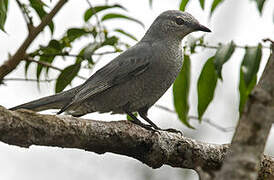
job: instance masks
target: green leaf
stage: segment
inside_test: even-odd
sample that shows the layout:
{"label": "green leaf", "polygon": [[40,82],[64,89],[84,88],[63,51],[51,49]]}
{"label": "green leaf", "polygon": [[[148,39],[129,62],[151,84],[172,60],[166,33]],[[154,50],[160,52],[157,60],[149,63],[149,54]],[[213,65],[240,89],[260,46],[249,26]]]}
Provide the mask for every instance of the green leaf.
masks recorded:
{"label": "green leaf", "polygon": [[[127,116],[127,120],[132,121],[134,120],[128,115]],[[135,112],[132,114],[136,117],[137,117],[137,113]]]}
{"label": "green leaf", "polygon": [[27,78],[27,74],[29,67],[29,65],[32,63],[29,61],[25,61],[25,78]]}
{"label": "green leaf", "polygon": [[240,114],[243,112],[245,104],[249,95],[255,86],[257,81],[257,73],[259,69],[260,64],[262,55],[262,45],[260,44],[259,43],[257,47],[247,47],[246,50],[241,66],[240,71],[240,78],[239,89],[240,97],[239,110]]}
{"label": "green leaf", "polygon": [[250,86],[246,86],[244,78],[243,68],[241,66],[240,71],[240,79],[239,88],[240,98],[239,109],[240,115],[241,115],[244,109],[246,101],[247,101],[249,95],[255,86],[257,81],[257,76],[254,76],[252,80],[249,85]]}
{"label": "green leaf", "polygon": [[211,16],[218,5],[219,5],[224,1],[222,0],[214,0],[211,6],[210,15]]}
{"label": "green leaf", "polygon": [[257,73],[260,65],[262,54],[262,45],[260,44],[259,43],[257,47],[247,47],[246,50],[243,61],[241,66],[243,70],[244,80],[246,85],[249,86],[249,85],[254,77]]}
{"label": "green leaf", "polygon": [[136,37],[135,37],[131,34],[127,32],[123,31],[125,30],[119,29],[115,29],[114,31],[118,32],[136,41],[138,41]]}
{"label": "green leaf", "polygon": [[90,32],[85,29],[81,28],[71,28],[69,29],[68,29],[67,33],[67,37],[68,37],[70,42],[74,41],[75,39],[80,38],[80,37],[89,33]]}
{"label": "green leaf", "polygon": [[174,106],[180,120],[187,126],[191,128],[194,128],[189,124],[188,120],[189,104],[188,100],[190,85],[191,64],[190,58],[188,55],[184,55],[184,59],[183,66],[181,70],[174,83],[173,88],[173,94]]}
{"label": "green leaf", "polygon": [[[37,66],[36,73],[36,77],[38,81],[40,78],[41,73],[44,68],[46,69],[46,75],[48,74],[49,68],[49,67],[41,65],[42,64],[38,64]],[[45,56],[41,55],[39,59],[39,61],[44,62],[50,64],[52,63],[55,57],[56,56]],[[46,50],[44,50],[48,52],[44,53],[45,54],[52,54],[52,53]]]}
{"label": "green leaf", "polygon": [[188,4],[189,0],[182,0],[180,4],[179,10],[184,11],[185,11],[186,5]]}
{"label": "green leaf", "polygon": [[262,15],[262,11],[265,1],[266,0],[256,0],[257,6],[258,9],[261,15]]}
{"label": "green leaf", "polygon": [[204,6],[205,0],[199,0],[201,8],[204,10]]}
{"label": "green leaf", "polygon": [[274,10],[273,12],[273,17],[272,20],[274,24]]}
{"label": "green leaf", "polygon": [[110,46],[114,46],[116,43],[117,45],[118,39],[116,36],[110,36],[112,37],[107,37],[105,41],[103,42],[101,46],[110,45]]}
{"label": "green leaf", "polygon": [[4,27],[6,21],[8,8],[8,0],[0,0],[0,29],[5,32]]}
{"label": "green leaf", "polygon": [[120,14],[114,13],[110,13],[105,15],[104,15],[101,20],[102,21],[104,21],[114,19],[122,19],[129,20],[135,22],[139,24],[143,27],[144,27],[144,24],[140,21],[134,18]]}
{"label": "green leaf", "polygon": [[235,45],[233,41],[230,42],[230,43],[223,45],[219,46],[216,52],[214,62],[217,73],[219,78],[222,80],[222,68],[225,63],[229,60],[235,49]]}
{"label": "green leaf", "polygon": [[214,57],[209,58],[205,64],[199,77],[197,86],[198,98],[198,116],[201,121],[201,119],[202,117],[209,104],[212,100],[213,99],[218,77],[215,69],[214,62],[214,58],[216,57],[212,56]]}
{"label": "green leaf", "polygon": [[[43,1],[39,0],[29,0],[30,2],[31,7],[33,8],[38,15],[41,20],[44,19],[42,18],[48,14],[44,9],[44,5],[45,7],[46,5]],[[52,34],[53,34],[54,30],[54,25],[52,20],[48,25]]]}
{"label": "green leaf", "polygon": [[58,41],[54,39],[52,39],[49,43],[48,47],[52,48],[58,51],[61,51],[63,49],[62,46],[59,41]]}
{"label": "green leaf", "polygon": [[149,0],[149,6],[152,10],[153,1],[154,0]]}
{"label": "green leaf", "polygon": [[83,48],[82,49],[79,53],[78,56],[80,57],[77,57],[76,62],[81,62],[81,61],[86,59],[89,63],[89,65],[94,65],[94,62],[92,58],[93,53],[100,47],[98,43],[94,42],[89,44]]}
{"label": "green leaf", "polygon": [[71,65],[65,68],[58,77],[56,81],[55,90],[56,93],[60,92],[65,89],[67,85],[69,85],[74,78],[78,73],[80,69],[81,65],[80,63],[76,63],[76,64]]}
{"label": "green leaf", "polygon": [[109,5],[99,6],[95,6],[92,10],[92,8],[87,9],[84,14],[84,21],[87,22],[94,14],[94,10],[97,13],[104,10],[113,8],[117,8],[125,10],[127,9],[122,6],[118,4],[115,4],[111,6]]}

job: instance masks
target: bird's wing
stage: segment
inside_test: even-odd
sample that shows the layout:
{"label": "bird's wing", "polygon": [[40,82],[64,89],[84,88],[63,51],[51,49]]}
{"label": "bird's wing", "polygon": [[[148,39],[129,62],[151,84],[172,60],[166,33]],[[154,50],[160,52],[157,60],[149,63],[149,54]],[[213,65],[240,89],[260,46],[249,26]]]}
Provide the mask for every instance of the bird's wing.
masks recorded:
{"label": "bird's wing", "polygon": [[116,58],[108,64],[99,70],[86,81],[78,91],[70,103],[63,107],[59,113],[63,112],[69,107],[75,104],[80,103],[89,98],[112,87],[125,82],[126,81],[130,80],[130,79],[139,75],[146,71],[149,67],[151,56],[149,53],[144,53],[140,54],[141,50],[137,54],[135,49],[127,51]]}

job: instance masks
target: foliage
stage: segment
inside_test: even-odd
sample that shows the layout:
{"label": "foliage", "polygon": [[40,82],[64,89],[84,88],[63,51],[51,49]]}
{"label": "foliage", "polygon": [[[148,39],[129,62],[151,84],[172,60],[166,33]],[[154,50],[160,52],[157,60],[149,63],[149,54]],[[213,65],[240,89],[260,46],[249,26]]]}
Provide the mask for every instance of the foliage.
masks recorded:
{"label": "foliage", "polygon": [[201,120],[202,117],[210,102],[212,101],[217,82],[217,77],[218,77],[215,69],[214,62],[215,57],[214,56],[210,58],[209,58],[205,64],[201,72],[200,76],[198,80],[197,88],[198,96],[198,118]]}
{"label": "foliage", "polygon": [[256,84],[257,80],[257,73],[259,69],[260,64],[262,55],[262,45],[260,44],[259,43],[257,47],[246,47],[246,51],[241,65],[240,72],[240,78],[239,89],[240,95],[239,112],[242,113],[244,108],[245,103],[249,95]]}
{"label": "foliage", "polygon": [[188,100],[190,85],[190,79],[191,71],[190,73],[191,67],[191,61],[189,56],[188,55],[184,55],[183,64],[182,70],[180,72],[173,86],[173,95],[174,106],[179,118],[183,123],[189,127],[193,127],[189,124],[188,120],[188,116],[187,116],[189,109],[189,104]]}
{"label": "foliage", "polygon": [[6,20],[8,8],[8,0],[1,0],[0,3],[0,28],[3,32],[4,30],[4,25]]}
{"label": "foliage", "polygon": [[[210,16],[211,16],[218,6],[222,4],[225,1],[223,0],[213,0],[211,5],[210,8]],[[256,2],[257,8],[260,13],[261,15],[262,13],[263,7],[264,5],[266,0],[251,0]],[[179,8],[181,11],[185,11],[185,10],[187,6],[190,1],[191,0],[181,0],[179,7]],[[205,0],[199,0],[200,6],[204,11],[205,9]]]}

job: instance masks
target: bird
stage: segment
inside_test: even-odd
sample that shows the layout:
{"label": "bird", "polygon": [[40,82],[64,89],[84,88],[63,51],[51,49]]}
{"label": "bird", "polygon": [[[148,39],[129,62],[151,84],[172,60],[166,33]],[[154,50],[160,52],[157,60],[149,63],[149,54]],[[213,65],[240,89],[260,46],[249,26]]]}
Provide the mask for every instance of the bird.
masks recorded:
{"label": "bird", "polygon": [[[88,78],[84,83],[69,90],[65,91],[20,105],[9,109],[11,110],[24,109],[39,111],[50,109],[60,109],[59,114],[65,112],[75,117],[79,117],[89,113],[96,112],[103,113],[110,112],[114,114],[126,114],[132,118],[132,122],[143,127],[158,130],[162,130],[158,126],[149,119],[147,115],[149,108],[153,106],[156,102],[168,89],[174,82],[182,67],[183,59],[181,41],[187,35],[193,32],[198,31],[211,32],[210,29],[202,25],[189,13],[177,10],[167,10],[158,16],[151,25],[141,40],[133,46],[122,53],[115,58]],[[133,114],[137,111],[141,118],[149,124],[143,123]]]}

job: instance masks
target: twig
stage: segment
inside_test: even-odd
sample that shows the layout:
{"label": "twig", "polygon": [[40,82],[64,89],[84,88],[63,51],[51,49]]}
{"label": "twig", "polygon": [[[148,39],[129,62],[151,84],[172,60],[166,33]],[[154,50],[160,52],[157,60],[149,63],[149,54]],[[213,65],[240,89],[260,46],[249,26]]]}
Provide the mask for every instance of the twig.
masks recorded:
{"label": "twig", "polygon": [[67,1],[68,0],[59,0],[59,1],[56,5],[51,11],[51,12],[44,16],[41,22],[38,26],[31,29],[26,39],[12,57],[11,57],[6,61],[4,63],[1,67],[0,65],[0,82],[2,81],[4,77],[16,68],[18,64],[22,61],[25,55],[25,53],[27,49],[40,32],[44,29],[44,27],[48,25],[56,14],[63,6]]}
{"label": "twig", "polygon": [[[47,57],[58,56],[67,57],[65,56],[70,57],[79,57],[84,59],[86,58],[82,55],[72,54],[67,53],[69,52],[65,52],[61,53],[55,53],[39,54],[29,54],[32,56],[43,56]],[[113,54],[119,52],[117,51],[107,51],[99,53],[94,53],[91,55],[100,56],[108,54]]]}
{"label": "twig", "polygon": [[265,38],[264,40],[263,38],[263,42],[269,42],[273,44],[274,44],[274,41],[269,38]]}
{"label": "twig", "polygon": [[99,31],[99,37],[100,45],[103,41],[103,39],[101,35],[102,29],[102,27],[98,16],[96,11],[92,5],[89,0],[86,0],[86,1],[88,4],[94,15],[95,16]]}
{"label": "twig", "polygon": [[[226,128],[221,126],[217,124],[212,122],[209,118],[203,118],[202,121],[205,122],[219,130],[225,132],[231,132],[236,128],[234,127],[228,127]],[[175,111],[168,108],[164,106],[156,104],[157,105],[153,105],[156,107],[163,110],[167,111],[171,113],[175,113],[176,115],[176,112]],[[187,117],[190,119],[196,120],[200,121],[198,117],[190,115],[190,116]]]}
{"label": "twig", "polygon": [[[209,118],[202,118],[202,119],[201,121],[205,122],[214,127],[217,129],[218,129],[224,132],[231,132],[236,128],[234,127],[223,127],[217,124],[212,122]],[[192,115],[188,116],[189,119],[197,120],[200,121],[198,117],[194,116],[190,116]]]}
{"label": "twig", "polygon": [[31,29],[35,28],[34,27],[33,24],[32,19],[29,15],[29,14],[25,6],[26,5],[24,5],[18,0],[16,0],[17,3],[22,13],[24,19],[27,25],[28,30],[30,33]]}
{"label": "twig", "polygon": [[[25,56],[25,60],[27,61],[36,63],[46,67],[48,67],[52,69],[54,69],[61,72],[63,70],[46,62],[40,61],[38,61],[28,56]],[[85,80],[88,79],[82,76],[78,75],[77,75],[76,77],[80,78],[81,79]]]}
{"label": "twig", "polygon": [[54,69],[58,71],[62,71],[63,70],[59,68],[55,66],[54,66],[49,63],[42,61],[38,61],[30,57],[26,56],[25,59],[27,61],[36,63],[46,67],[48,67],[52,69]]}
{"label": "twig", "polygon": [[[196,46],[201,47],[207,48],[210,49],[217,49],[220,47],[218,46],[211,45],[205,44],[196,44]],[[239,45],[235,45],[236,48],[245,49],[248,47],[258,47],[256,46],[249,46],[247,45],[243,46]],[[261,46],[263,47],[261,48],[270,49],[270,47],[265,46]]]}
{"label": "twig", "polygon": [[55,79],[48,79],[40,80],[36,79],[22,78],[6,78],[2,80],[5,81],[20,81],[35,82],[49,82],[57,80]]}

